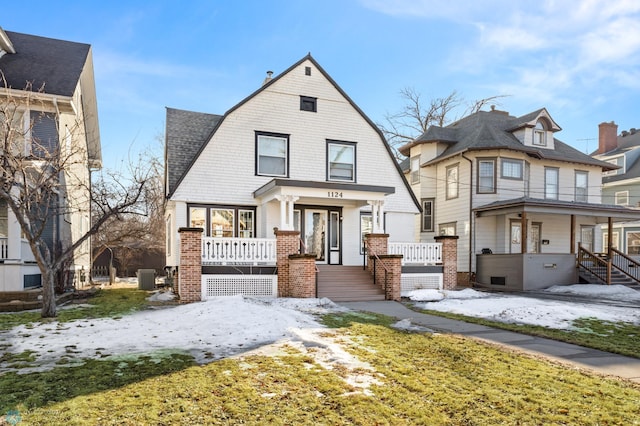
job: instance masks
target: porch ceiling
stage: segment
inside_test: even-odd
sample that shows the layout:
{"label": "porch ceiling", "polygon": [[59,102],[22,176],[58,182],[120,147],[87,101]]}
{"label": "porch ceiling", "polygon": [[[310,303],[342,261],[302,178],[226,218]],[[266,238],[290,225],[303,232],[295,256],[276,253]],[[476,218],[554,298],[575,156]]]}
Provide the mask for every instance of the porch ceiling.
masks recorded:
{"label": "porch ceiling", "polygon": [[351,183],[325,182],[281,179],[274,179],[256,190],[253,194],[254,198],[267,202],[281,195],[290,195],[302,198],[331,200],[334,201],[348,201],[365,202],[371,200],[384,200],[385,196],[396,192],[394,187],[371,185],[366,185]]}
{"label": "porch ceiling", "polygon": [[574,215],[594,217],[597,223],[607,223],[609,218],[616,222],[635,221],[640,220],[640,210],[614,205],[610,205],[552,200],[525,198],[517,198],[519,199],[504,200],[477,207],[473,209],[477,217],[481,217],[523,213],[539,213],[561,215]]}

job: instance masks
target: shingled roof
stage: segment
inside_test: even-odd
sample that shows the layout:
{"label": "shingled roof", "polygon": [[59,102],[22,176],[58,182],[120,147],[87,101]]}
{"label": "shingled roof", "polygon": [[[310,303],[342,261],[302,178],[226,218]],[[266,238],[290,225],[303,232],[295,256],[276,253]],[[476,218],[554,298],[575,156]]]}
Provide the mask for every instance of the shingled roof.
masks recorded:
{"label": "shingled roof", "polygon": [[[441,154],[425,164],[433,164],[453,156],[469,151],[497,149],[505,149],[524,152],[531,156],[536,158],[599,166],[606,170],[614,168],[611,164],[595,159],[554,138],[555,149],[549,149],[526,146],[515,137],[512,131],[525,126],[545,109],[541,109],[520,117],[514,117],[503,111],[479,111],[445,127],[432,126],[413,142],[401,148],[401,152],[407,151],[412,146],[423,143],[436,142],[445,143],[449,145]],[[559,126],[552,122],[554,129],[559,130]]]}
{"label": "shingled roof", "polygon": [[15,53],[9,53],[0,57],[0,70],[4,75],[8,87],[22,91],[30,81],[33,91],[42,89],[45,93],[71,97],[76,89],[90,50],[90,45],[81,43],[54,39],[8,31],[4,31],[15,49]]}
{"label": "shingled roof", "polygon": [[207,140],[222,118],[221,115],[203,113],[170,108],[166,108],[166,143],[165,148],[166,164],[171,166],[166,168],[167,180],[167,193],[171,194],[176,188],[181,178],[185,173]]}

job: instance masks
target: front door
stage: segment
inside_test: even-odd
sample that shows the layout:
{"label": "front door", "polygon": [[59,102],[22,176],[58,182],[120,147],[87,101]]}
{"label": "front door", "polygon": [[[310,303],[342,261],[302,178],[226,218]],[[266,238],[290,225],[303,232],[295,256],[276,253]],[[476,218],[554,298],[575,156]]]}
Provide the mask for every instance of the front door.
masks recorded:
{"label": "front door", "polygon": [[510,253],[514,253],[517,254],[522,252],[521,247],[521,221],[511,221],[510,238]]}
{"label": "front door", "polygon": [[327,232],[328,212],[325,210],[314,210],[306,209],[304,215],[304,242],[307,253],[315,253],[317,263],[326,263],[327,243]]}
{"label": "front door", "polygon": [[300,205],[294,210],[295,224],[295,229],[301,231],[301,237],[304,245],[303,252],[316,254],[316,263],[341,264],[341,237],[341,209],[332,207],[328,208],[324,208],[317,206],[304,206]]}

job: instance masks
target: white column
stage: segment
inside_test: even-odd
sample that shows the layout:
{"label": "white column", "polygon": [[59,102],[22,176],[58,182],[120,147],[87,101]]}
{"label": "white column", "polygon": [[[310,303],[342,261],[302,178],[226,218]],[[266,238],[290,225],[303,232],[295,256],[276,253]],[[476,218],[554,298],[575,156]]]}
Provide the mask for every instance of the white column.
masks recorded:
{"label": "white column", "polygon": [[383,210],[384,200],[370,200],[366,202],[371,205],[372,213],[372,233],[384,233],[384,217]]}
{"label": "white column", "polygon": [[20,225],[15,215],[11,209],[7,207],[7,226],[8,230],[7,235],[8,252],[7,257],[9,259],[18,260],[22,259],[22,246],[21,237],[22,233]]}
{"label": "white column", "polygon": [[280,195],[275,198],[280,201],[280,230],[294,230],[294,203],[300,198],[292,195]]}

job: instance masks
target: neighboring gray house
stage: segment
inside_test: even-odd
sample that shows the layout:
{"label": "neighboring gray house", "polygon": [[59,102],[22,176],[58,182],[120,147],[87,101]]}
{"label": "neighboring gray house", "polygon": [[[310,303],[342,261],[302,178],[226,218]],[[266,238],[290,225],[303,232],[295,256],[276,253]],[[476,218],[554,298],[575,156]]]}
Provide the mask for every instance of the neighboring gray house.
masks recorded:
{"label": "neighboring gray house", "polygon": [[[37,161],[46,149],[62,148],[73,154],[73,160],[60,178],[63,183],[56,203],[63,203],[67,213],[64,218],[57,215],[49,218],[44,232],[45,238],[50,247],[72,243],[89,230],[90,221],[90,170],[101,167],[101,150],[91,45],[7,31],[0,29],[0,103],[9,98],[19,104],[12,128],[21,130],[19,143],[24,142],[24,155]],[[19,291],[40,285],[40,272],[15,216],[5,203],[0,202],[0,291]],[[86,241],[76,250],[73,264],[68,272],[70,277],[80,270],[88,273],[90,266],[90,242]]]}
{"label": "neighboring gray house", "polygon": [[[602,185],[602,197],[603,203],[639,209],[640,205],[640,130],[632,128],[628,131],[623,131],[618,134],[618,125],[612,121],[599,124],[599,141],[598,150],[591,154],[595,158],[612,164],[618,167],[603,174]],[[618,223],[614,225],[612,235],[612,246],[631,256],[640,257],[640,221]],[[605,251],[607,246],[609,233],[606,227],[600,227],[597,231],[595,246],[596,251]]]}
{"label": "neighboring gray house", "polygon": [[618,221],[638,217],[637,213],[623,207],[601,204],[601,173],[615,170],[616,166],[584,154],[554,137],[561,129],[545,108],[517,117],[492,107],[491,111],[479,111],[445,127],[433,126],[412,142],[400,148],[400,152],[408,157],[405,171],[412,188],[422,204],[422,215],[415,225],[421,241],[429,241],[436,235],[458,235],[458,282],[462,285],[475,284],[497,289],[536,289],[551,285],[577,282],[576,257],[580,243],[592,250],[594,230],[597,224],[613,220]]}

